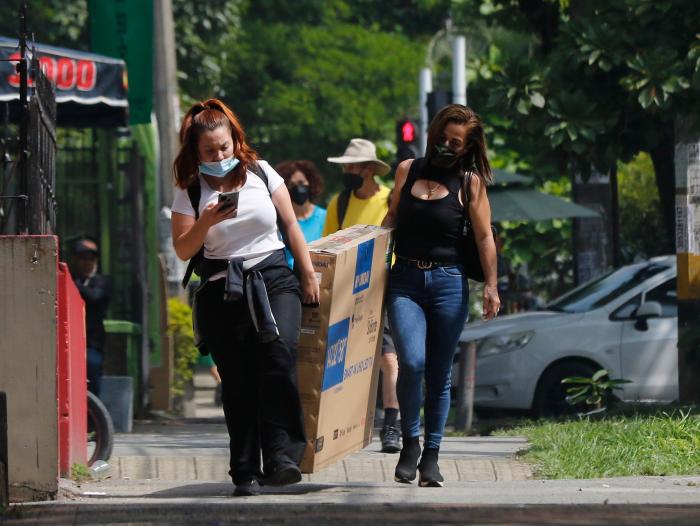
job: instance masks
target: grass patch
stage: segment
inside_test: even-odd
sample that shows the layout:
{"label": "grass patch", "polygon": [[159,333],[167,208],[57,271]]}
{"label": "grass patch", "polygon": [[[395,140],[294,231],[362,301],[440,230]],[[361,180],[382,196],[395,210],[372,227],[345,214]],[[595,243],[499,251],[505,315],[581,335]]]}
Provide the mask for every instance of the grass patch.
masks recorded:
{"label": "grass patch", "polygon": [[80,483],[88,481],[92,478],[88,467],[84,464],[74,463],[71,467],[71,479],[77,483]]}
{"label": "grass patch", "polygon": [[615,415],[600,419],[583,419],[572,421],[542,421],[513,427],[493,433],[502,436],[525,436],[532,446],[521,456],[524,460],[535,465],[536,477],[554,479],[654,475],[700,475],[700,416],[697,411],[685,410],[674,410],[667,412],[656,412],[652,414]]}

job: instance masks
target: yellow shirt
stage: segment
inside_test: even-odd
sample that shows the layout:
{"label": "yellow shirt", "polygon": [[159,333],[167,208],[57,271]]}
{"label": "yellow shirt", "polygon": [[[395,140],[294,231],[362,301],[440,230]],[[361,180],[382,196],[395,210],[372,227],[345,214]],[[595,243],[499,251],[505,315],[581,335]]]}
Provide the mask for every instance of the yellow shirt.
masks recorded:
{"label": "yellow shirt", "polygon": [[380,184],[379,189],[373,196],[367,199],[360,199],[355,196],[353,191],[350,197],[342,225],[338,225],[337,207],[338,201],[338,195],[334,196],[329,203],[322,235],[326,236],[335,232],[343,228],[347,228],[357,224],[362,224],[380,226],[388,211],[388,199],[390,192],[389,188]]}

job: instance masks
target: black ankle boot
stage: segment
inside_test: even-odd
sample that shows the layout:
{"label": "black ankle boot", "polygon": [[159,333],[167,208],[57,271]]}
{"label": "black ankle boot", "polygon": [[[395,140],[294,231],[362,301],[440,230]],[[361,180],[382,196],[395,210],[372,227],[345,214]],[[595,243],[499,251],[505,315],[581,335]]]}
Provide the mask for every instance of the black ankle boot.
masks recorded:
{"label": "black ankle boot", "polygon": [[438,462],[439,448],[424,448],[418,468],[420,474],[419,485],[422,487],[442,487],[444,480],[439,470]]}
{"label": "black ankle boot", "polygon": [[395,471],[395,481],[403,483],[411,483],[416,477],[417,464],[421,453],[419,439],[419,437],[410,437],[412,438],[402,437],[403,445]]}

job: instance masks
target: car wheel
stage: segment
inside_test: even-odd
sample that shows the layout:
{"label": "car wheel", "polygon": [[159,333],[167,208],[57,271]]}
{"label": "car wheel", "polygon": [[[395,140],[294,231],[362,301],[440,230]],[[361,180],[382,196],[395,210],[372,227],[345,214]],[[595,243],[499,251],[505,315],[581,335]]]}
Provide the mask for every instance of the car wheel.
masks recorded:
{"label": "car wheel", "polygon": [[574,376],[591,377],[597,370],[591,365],[586,363],[570,361],[556,364],[547,369],[540,378],[537,386],[533,403],[533,411],[536,418],[553,417],[573,414],[585,410],[585,406],[580,404],[572,406],[566,399],[568,386],[561,383],[563,379]]}

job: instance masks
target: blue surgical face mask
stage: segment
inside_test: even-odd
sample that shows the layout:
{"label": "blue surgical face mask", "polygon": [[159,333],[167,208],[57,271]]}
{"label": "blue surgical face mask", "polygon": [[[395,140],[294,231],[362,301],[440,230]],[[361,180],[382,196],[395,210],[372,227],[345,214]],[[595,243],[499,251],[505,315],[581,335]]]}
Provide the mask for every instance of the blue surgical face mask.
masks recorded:
{"label": "blue surgical face mask", "polygon": [[199,172],[202,174],[209,175],[214,177],[223,178],[238,165],[240,161],[236,158],[233,156],[220,161],[206,162],[201,162],[199,165]]}

